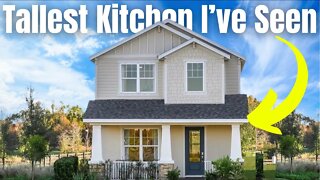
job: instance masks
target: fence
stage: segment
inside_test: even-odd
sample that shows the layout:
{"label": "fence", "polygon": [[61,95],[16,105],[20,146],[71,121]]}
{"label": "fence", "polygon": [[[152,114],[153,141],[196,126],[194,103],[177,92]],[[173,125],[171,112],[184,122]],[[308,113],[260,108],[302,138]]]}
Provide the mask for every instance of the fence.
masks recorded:
{"label": "fence", "polygon": [[[79,159],[90,159],[91,155],[91,152],[81,152],[77,153],[66,153],[50,154],[48,155],[40,161],[36,162],[36,164],[35,165],[39,167],[51,166],[57,160],[62,157],[74,156],[78,156]],[[10,160],[10,158],[6,158],[5,161],[6,166],[22,165],[23,164],[30,164],[30,161],[24,158],[20,158],[20,160]],[[1,161],[0,165],[2,166],[3,162]]]}
{"label": "fence", "polygon": [[106,178],[109,179],[158,179],[159,175],[159,166],[157,162],[142,162],[122,161],[108,161],[103,165],[105,166],[104,173]]}

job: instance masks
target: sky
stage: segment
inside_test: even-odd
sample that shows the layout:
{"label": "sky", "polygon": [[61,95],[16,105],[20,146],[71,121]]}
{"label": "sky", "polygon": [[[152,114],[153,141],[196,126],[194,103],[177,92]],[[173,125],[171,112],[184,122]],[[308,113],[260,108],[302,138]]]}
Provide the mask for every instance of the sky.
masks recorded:
{"label": "sky", "polygon": [[[298,112],[316,119],[320,111],[320,100],[319,29],[319,3],[315,1],[256,1],[252,2],[246,1],[232,1],[232,3],[224,1],[188,1],[183,3],[176,1],[116,1],[114,3],[127,4],[129,9],[136,8],[144,9],[146,4],[152,4],[154,8],[162,10],[169,8],[173,9],[184,8],[192,9],[193,15],[193,31],[201,34],[201,15],[197,15],[201,12],[201,5],[208,4],[215,4],[217,8],[240,8],[245,10],[247,15],[247,28],[245,33],[237,34],[230,32],[226,34],[219,33],[215,14],[209,17],[208,33],[202,35],[221,45],[238,53],[247,59],[241,74],[241,93],[255,96],[258,100],[262,100],[271,87],[278,95],[278,103],[285,99],[294,84],[296,76],[296,63],[294,55],[288,47],[276,39],[274,35],[279,35],[296,45],[305,57],[309,70],[309,84],[305,95],[297,109]],[[94,99],[95,87],[95,68],[89,57],[97,52],[101,51],[128,37],[133,34],[96,34],[95,19],[96,5],[111,4],[111,1],[92,1],[88,2],[74,1],[46,1],[26,1],[12,1],[8,2],[0,2],[0,5],[7,4],[15,4],[17,8],[29,8],[34,4],[47,4],[47,9],[56,8],[60,9],[73,8],[78,9],[80,4],[86,4],[89,11],[88,20],[89,33],[85,34],[78,33],[70,34],[61,33],[57,34],[5,34],[5,17],[1,7],[0,18],[0,110],[6,115],[17,112],[26,106],[25,99],[27,88],[31,86],[35,89],[35,98],[49,108],[52,103],[61,104],[78,105],[85,109],[89,100]],[[254,30],[254,22],[257,20],[254,15],[254,8],[261,3],[272,9],[276,8],[286,10],[293,8],[299,9],[306,8],[312,8],[317,10],[317,34],[290,34],[286,33],[276,34],[271,33],[259,34]]]}

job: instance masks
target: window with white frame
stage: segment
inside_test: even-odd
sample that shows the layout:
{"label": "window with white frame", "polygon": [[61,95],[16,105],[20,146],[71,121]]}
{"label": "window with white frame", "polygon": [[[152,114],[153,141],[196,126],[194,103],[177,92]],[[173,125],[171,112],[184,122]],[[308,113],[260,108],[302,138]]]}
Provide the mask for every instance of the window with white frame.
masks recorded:
{"label": "window with white frame", "polygon": [[154,92],[155,82],[155,71],[154,64],[122,64],[121,67],[121,74],[122,92]]}
{"label": "window with white frame", "polygon": [[204,81],[203,77],[204,71],[204,63],[202,62],[197,62],[195,63],[187,63],[187,91],[194,92],[200,91],[204,91]]}
{"label": "window with white frame", "polygon": [[125,160],[134,161],[154,161],[158,160],[158,156],[159,152],[158,151],[159,147],[158,136],[158,129],[124,129],[124,154]]}

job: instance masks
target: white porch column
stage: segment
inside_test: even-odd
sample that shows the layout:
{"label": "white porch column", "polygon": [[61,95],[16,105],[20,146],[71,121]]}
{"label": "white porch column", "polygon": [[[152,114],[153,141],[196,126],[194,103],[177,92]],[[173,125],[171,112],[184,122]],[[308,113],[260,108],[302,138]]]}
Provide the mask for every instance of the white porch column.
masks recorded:
{"label": "white porch column", "polygon": [[160,160],[159,162],[163,164],[173,164],[174,162],[172,158],[171,143],[171,136],[170,125],[162,125],[161,148]]}
{"label": "white porch column", "polygon": [[233,160],[237,160],[238,158],[240,162],[243,162],[241,150],[241,144],[240,129],[240,125],[238,124],[233,124],[232,126],[231,143],[231,149],[230,158]]}
{"label": "white porch column", "polygon": [[102,153],[102,134],[101,125],[93,125],[92,138],[92,147],[91,158],[90,163],[93,164],[98,164],[104,162],[103,156]]}

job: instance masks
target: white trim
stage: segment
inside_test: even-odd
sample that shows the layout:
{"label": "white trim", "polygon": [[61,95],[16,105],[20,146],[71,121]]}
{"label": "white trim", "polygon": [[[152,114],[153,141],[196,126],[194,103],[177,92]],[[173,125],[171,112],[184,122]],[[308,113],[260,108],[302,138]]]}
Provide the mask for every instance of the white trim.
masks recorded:
{"label": "white trim", "polygon": [[222,94],[221,92],[222,98],[221,96],[222,100],[222,103],[225,104],[225,93],[226,95],[225,90],[225,63],[223,59],[222,68]]}
{"label": "white trim", "polygon": [[217,47],[236,56],[243,60],[245,60],[245,58],[239,54],[232,51],[231,50],[224,47],[201,35],[175,22],[170,19],[168,19],[161,22],[164,24],[168,24],[168,23],[188,33],[198,38],[207,42],[212,45]]}
{"label": "white trim", "polygon": [[[185,94],[188,95],[206,95],[207,90],[206,89],[206,60],[201,60],[197,61],[197,60],[188,61],[189,60],[185,61],[185,79],[184,77],[185,81],[184,83],[185,85]],[[187,66],[188,64],[192,64],[193,63],[202,63],[203,65],[203,78],[202,76],[203,83],[203,87],[202,91],[188,91],[188,70]]]}
{"label": "white trim", "polygon": [[[144,62],[138,61],[140,62],[120,62],[119,67],[119,88],[120,86],[119,93],[120,95],[129,94],[137,95],[138,94],[156,94],[157,92],[157,78],[158,80],[157,67],[158,69],[157,63],[149,62]],[[124,78],[127,79],[136,79],[136,92],[125,92],[123,91],[122,82],[122,65],[136,65],[137,69],[137,77],[135,78]],[[154,80],[153,83],[153,91],[143,92],[140,91],[140,80],[141,82],[140,73],[140,65],[153,65],[153,78],[148,78]]]}
{"label": "white trim", "polygon": [[246,119],[85,119],[82,121],[89,123],[102,123],[119,125],[120,124],[137,125],[146,124],[144,125],[151,124],[157,124],[157,125],[166,123],[171,125],[175,124],[179,125],[194,124],[208,124],[206,125],[214,124],[218,125],[221,124],[226,125],[239,124],[246,123],[249,121]]}
{"label": "white trim", "polygon": [[95,54],[90,57],[91,60],[95,61],[97,57],[98,57],[104,54],[121,45],[133,39],[146,32],[147,32],[152,29],[158,26],[160,26],[178,35],[179,36],[184,38],[188,40],[191,38],[185,34],[181,33],[181,32],[174,29],[168,26],[161,22],[158,22],[150,26],[127,38],[106,49]]}
{"label": "white trim", "polygon": [[90,161],[91,164],[96,164],[103,163],[104,161],[103,153],[102,142],[102,126],[100,125],[95,125],[91,128],[93,128],[92,133],[92,153]]}
{"label": "white trim", "polygon": [[240,125],[238,124],[233,124],[232,127],[231,137],[230,158],[233,160],[240,160],[238,161],[243,162],[241,150],[241,146],[240,131]]}
{"label": "white trim", "polygon": [[164,124],[166,125],[162,125],[161,142],[161,146],[159,163],[162,164],[173,164],[174,162],[173,157],[172,159],[172,154],[171,137],[171,130],[170,125]]}
{"label": "white trim", "polygon": [[230,55],[214,47],[209,45],[204,42],[194,38],[191,39],[177,46],[176,47],[169,50],[159,55],[158,58],[159,60],[164,58],[169,55],[183,48],[192,43],[196,43],[216,53],[228,59],[230,59]]}
{"label": "white trim", "polygon": [[157,147],[158,149],[157,155],[158,157],[157,161],[159,160],[160,156],[160,147],[161,149],[160,143],[161,145],[160,139],[161,131],[160,133],[160,128],[148,127],[122,127],[124,128],[120,128],[121,133],[121,137],[122,139],[120,140],[121,142],[120,146],[121,160],[126,160],[125,157],[125,152],[124,148],[126,147],[124,144],[124,130],[129,129],[138,129],[139,131],[139,145],[126,145],[129,146],[138,146],[139,148],[139,160],[143,162],[146,162],[144,161],[143,160],[143,147],[146,147],[146,145],[143,145],[143,141],[142,132],[143,129],[154,129],[158,131],[158,144],[156,145],[149,145],[149,147]]}
{"label": "white trim", "polygon": [[167,62],[164,62],[164,76],[163,83],[164,97],[164,102],[166,105],[167,101],[167,90],[168,92],[167,87],[168,89],[167,85],[168,87],[167,82],[168,84],[167,77],[168,79],[167,71],[168,73],[167,69],[168,67],[167,66]]}

